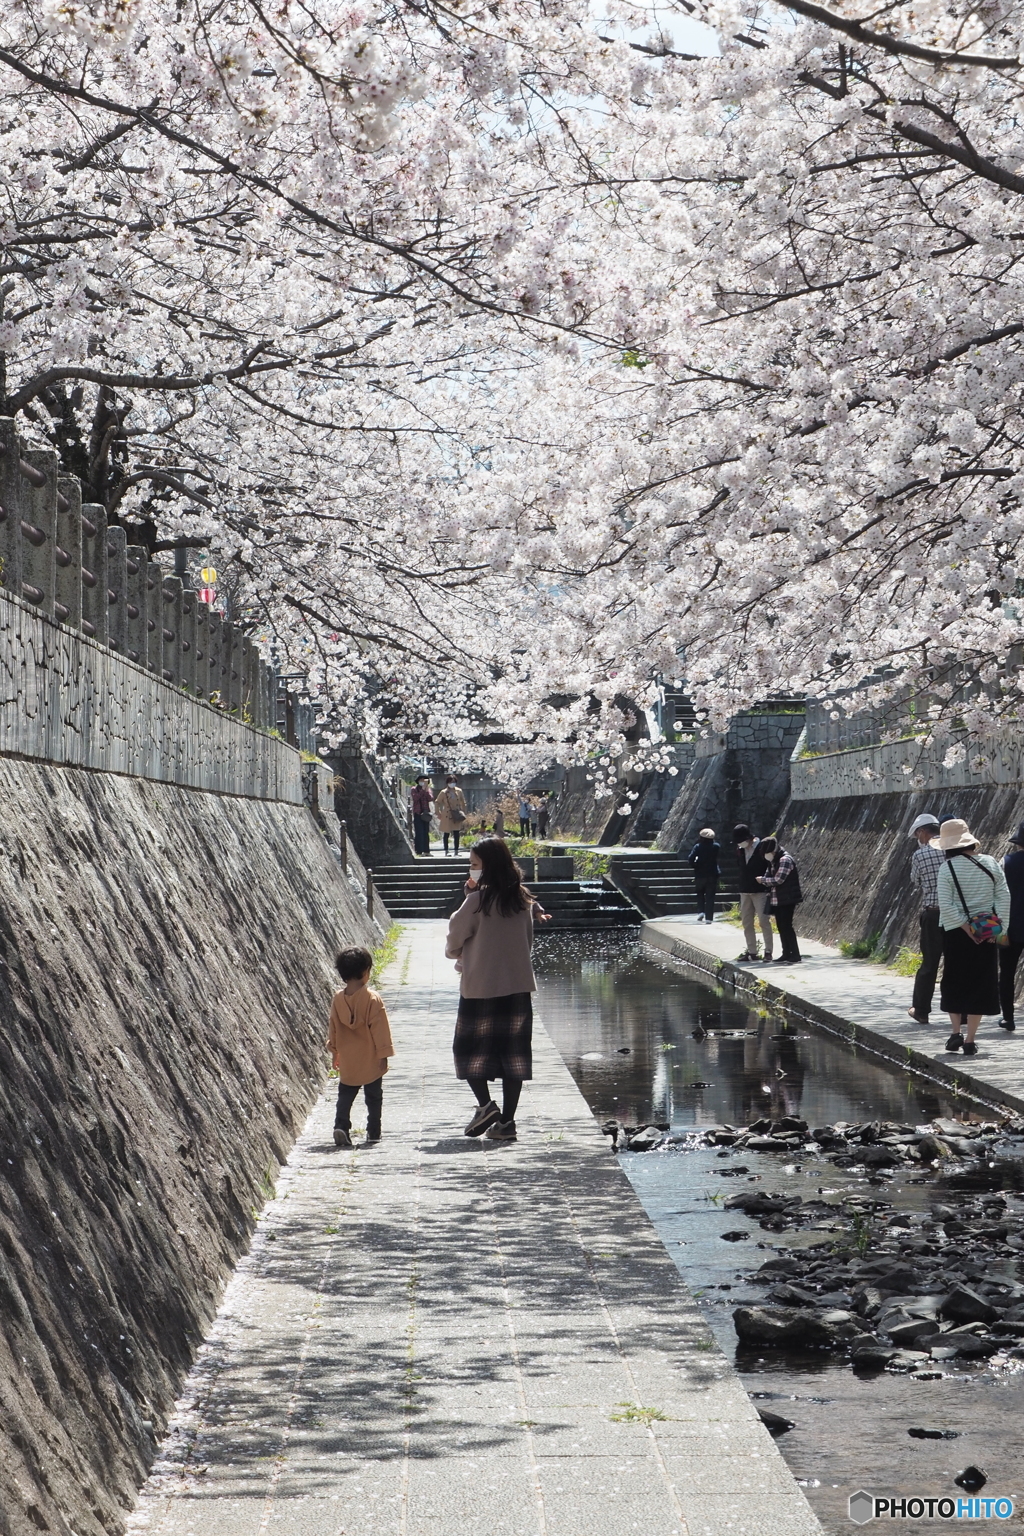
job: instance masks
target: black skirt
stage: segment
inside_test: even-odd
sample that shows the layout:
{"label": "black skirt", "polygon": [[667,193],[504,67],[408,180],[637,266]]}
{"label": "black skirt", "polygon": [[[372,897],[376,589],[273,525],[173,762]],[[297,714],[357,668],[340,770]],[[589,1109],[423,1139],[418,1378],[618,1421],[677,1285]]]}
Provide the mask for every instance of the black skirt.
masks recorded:
{"label": "black skirt", "polygon": [[979,1015],[999,1013],[1000,1009],[998,986],[998,950],[994,943],[977,944],[960,928],[943,931],[943,969],[940,991],[940,1008],[946,1012]]}
{"label": "black skirt", "polygon": [[507,1077],[532,1079],[532,998],[529,991],[492,998],[460,998],[453,1047],[456,1075],[458,1079],[479,1078],[491,1080]]}

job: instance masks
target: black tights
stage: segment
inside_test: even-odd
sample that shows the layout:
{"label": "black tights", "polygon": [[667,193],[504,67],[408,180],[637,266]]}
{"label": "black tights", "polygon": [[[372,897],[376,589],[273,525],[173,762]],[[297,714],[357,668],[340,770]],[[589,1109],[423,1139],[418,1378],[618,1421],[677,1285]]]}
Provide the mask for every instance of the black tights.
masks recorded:
{"label": "black tights", "polygon": [[454,850],[457,855],[460,848],[461,831],[455,831],[451,834],[446,832],[442,834],[444,852],[447,853],[449,848],[449,834],[454,838]]}
{"label": "black tights", "polygon": [[[514,1119],[524,1082],[520,1077],[502,1077],[503,1100],[501,1120],[506,1123]],[[484,1106],[491,1102],[491,1094],[488,1079],[480,1077],[471,1077],[467,1079],[479,1105]]]}

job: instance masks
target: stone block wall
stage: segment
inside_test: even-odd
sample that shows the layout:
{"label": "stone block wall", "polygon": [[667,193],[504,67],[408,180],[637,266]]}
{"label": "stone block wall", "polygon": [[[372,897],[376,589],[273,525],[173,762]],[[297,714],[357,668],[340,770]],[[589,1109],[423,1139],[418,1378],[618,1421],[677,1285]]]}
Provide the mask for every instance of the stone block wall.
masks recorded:
{"label": "stone block wall", "polygon": [[759,835],[773,830],[789,796],[791,757],[804,725],[801,715],[792,713],[739,716],[724,733],[697,740],[695,758],[656,841],[660,850],[688,852],[702,826],[713,826],[725,849],[731,848],[731,829],[739,820],[749,823]]}
{"label": "stone block wall", "polygon": [[377,943],[382,927],[367,919],[357,859],[346,875],[317,822],[302,803],[206,793],[174,783],[0,756],[0,1297],[0,1533],[4,1536],[116,1536],[144,1475],[190,1360],[328,1066],[323,1048],[335,950],[348,943]]}
{"label": "stone block wall", "polygon": [[302,804],[300,754],[288,745],[161,678],[124,655],[54,620],[5,592],[0,592],[0,753],[111,772],[217,792]]}
{"label": "stone block wall", "polygon": [[808,800],[867,795],[885,795],[921,790],[939,793],[973,787],[1004,786],[1024,783],[1024,731],[1007,728],[990,741],[972,746],[956,744],[962,752],[961,760],[946,767],[944,760],[950,744],[930,746],[917,737],[883,744],[803,756],[803,741],[797,744],[790,769],[794,798]]}

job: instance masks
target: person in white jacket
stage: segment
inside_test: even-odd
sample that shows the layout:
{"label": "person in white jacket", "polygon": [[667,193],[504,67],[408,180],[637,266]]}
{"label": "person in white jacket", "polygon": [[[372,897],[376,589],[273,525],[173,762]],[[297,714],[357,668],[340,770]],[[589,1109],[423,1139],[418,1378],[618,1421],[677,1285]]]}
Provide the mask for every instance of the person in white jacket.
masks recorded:
{"label": "person in white jacket", "polygon": [[949,1014],[953,1031],[944,1047],[951,1052],[961,1050],[966,1057],[978,1054],[975,1038],[983,1014],[999,1014],[998,955],[994,937],[978,931],[978,918],[994,917],[1004,934],[1009,929],[1010,896],[1004,872],[995,859],[978,852],[978,842],[963,819],[950,819],[941,824],[938,843],[947,860],[938,872],[936,884],[940,926],[943,931],[943,968],[939,1006]]}

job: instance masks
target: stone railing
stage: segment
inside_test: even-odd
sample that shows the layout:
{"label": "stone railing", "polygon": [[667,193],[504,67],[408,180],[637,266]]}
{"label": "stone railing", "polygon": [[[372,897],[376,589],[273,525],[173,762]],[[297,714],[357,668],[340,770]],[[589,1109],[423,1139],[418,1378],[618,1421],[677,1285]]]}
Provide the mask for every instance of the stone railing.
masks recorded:
{"label": "stone railing", "polygon": [[796,745],[789,769],[793,802],[885,794],[1024,784],[1024,732],[1008,727],[986,743],[952,743],[959,761],[945,762],[951,743],[927,745],[924,738],[910,738],[877,745],[809,755],[806,734]]}
{"label": "stone railing", "polygon": [[[280,699],[275,676],[247,635],[203,602],[185,579],[169,574],[142,546],[128,545],[124,528],[109,525],[103,505],[83,504],[78,480],[60,472],[56,453],[22,446],[11,418],[0,418],[0,586],[41,615],[64,625],[141,666],[166,683],[262,729],[278,728],[282,709],[293,714],[307,708],[286,694]],[[286,734],[298,745],[302,720],[295,719]]]}
{"label": "stone railing", "polygon": [[302,761],[296,749],[166,682],[129,658],[39,613],[38,607],[0,591],[0,754],[128,775],[210,791],[300,804],[303,800]]}

